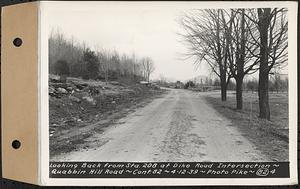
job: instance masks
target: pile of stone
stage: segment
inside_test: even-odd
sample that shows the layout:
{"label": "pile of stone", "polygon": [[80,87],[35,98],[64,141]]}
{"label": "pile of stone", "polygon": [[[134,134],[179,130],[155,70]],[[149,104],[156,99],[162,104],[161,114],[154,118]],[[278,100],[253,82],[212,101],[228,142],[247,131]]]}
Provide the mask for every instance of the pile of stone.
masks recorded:
{"label": "pile of stone", "polygon": [[87,83],[77,83],[71,82],[67,83],[51,82],[50,80],[49,85],[49,95],[53,97],[60,98],[64,95],[73,94],[74,92],[78,92],[83,91],[88,92],[91,96],[95,96],[101,93],[98,88],[99,87],[90,86],[89,87]]}
{"label": "pile of stone", "polygon": [[76,103],[80,103],[84,101],[94,106],[97,104],[95,99],[92,97],[100,94],[99,88],[94,86],[89,86],[89,85],[85,83],[70,82],[64,83],[54,82],[49,82],[49,95],[52,97],[57,98],[61,98],[64,96],[68,97],[71,101]]}
{"label": "pile of stone", "polygon": [[76,91],[80,91],[80,89],[78,89],[76,85],[69,83],[54,83],[50,82],[49,85],[49,95],[53,97],[60,98],[65,95],[72,94]]}

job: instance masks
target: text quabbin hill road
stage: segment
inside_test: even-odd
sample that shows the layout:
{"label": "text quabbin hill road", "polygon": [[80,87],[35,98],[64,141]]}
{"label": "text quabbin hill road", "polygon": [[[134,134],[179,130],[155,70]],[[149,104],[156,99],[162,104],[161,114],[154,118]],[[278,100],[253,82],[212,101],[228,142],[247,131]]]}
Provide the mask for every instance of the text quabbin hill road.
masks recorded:
{"label": "text quabbin hill road", "polygon": [[140,163],[133,162],[50,162],[49,169],[50,178],[259,178],[263,177],[270,178],[289,178],[289,162],[200,162],[147,162]]}

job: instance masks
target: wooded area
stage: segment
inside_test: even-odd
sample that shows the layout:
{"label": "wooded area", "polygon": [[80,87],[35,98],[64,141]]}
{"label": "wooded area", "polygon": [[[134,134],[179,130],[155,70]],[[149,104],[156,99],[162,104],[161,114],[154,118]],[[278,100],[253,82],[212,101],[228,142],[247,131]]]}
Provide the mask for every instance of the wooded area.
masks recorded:
{"label": "wooded area", "polygon": [[199,64],[205,62],[220,79],[222,101],[226,101],[226,93],[228,84],[232,78],[235,80],[236,88],[236,109],[243,109],[243,82],[246,75],[252,74],[258,71],[259,73],[258,85],[259,105],[261,118],[270,119],[270,111],[268,98],[269,84],[269,75],[274,73],[274,69],[283,69],[287,64],[288,30],[287,9],[283,8],[259,8],[257,9],[228,9],[230,10],[218,9],[194,10],[186,13],[179,21],[185,33],[180,34],[188,48],[187,56],[197,58],[195,64]]}
{"label": "wooded area", "polygon": [[118,53],[116,50],[111,50],[97,47],[92,50],[92,48],[87,46],[84,42],[78,42],[72,37],[68,38],[58,29],[52,31],[49,40],[49,73],[64,76],[80,77],[84,79],[105,80],[106,82],[110,80],[119,80],[131,82],[133,81],[150,80],[150,76],[155,69],[153,60],[149,57],[143,57],[139,58],[133,53],[130,55]]}

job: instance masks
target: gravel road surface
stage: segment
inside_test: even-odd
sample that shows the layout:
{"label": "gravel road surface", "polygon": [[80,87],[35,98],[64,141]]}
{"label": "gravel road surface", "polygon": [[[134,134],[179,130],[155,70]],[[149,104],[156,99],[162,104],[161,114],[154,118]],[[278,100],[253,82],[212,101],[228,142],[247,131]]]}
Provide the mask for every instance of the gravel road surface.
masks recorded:
{"label": "gravel road surface", "polygon": [[156,99],[146,106],[138,109],[134,112],[119,120],[113,125],[107,128],[103,133],[94,135],[85,141],[90,144],[88,148],[80,149],[76,151],[54,157],[52,160],[59,161],[128,161],[195,161],[199,162],[220,161],[268,161],[267,157],[263,156],[250,141],[245,138],[229,120],[218,113],[205,101],[203,95],[207,95],[207,93],[198,93],[186,90],[178,89],[171,89],[166,95],[160,98]]}

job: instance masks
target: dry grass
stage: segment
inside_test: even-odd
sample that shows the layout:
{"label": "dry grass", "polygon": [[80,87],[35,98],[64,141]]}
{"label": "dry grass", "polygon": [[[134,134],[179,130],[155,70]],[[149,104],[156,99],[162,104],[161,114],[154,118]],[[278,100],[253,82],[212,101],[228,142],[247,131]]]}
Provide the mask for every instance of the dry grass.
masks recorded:
{"label": "dry grass", "polygon": [[243,102],[243,110],[236,110],[236,100],[234,94],[229,94],[226,102],[222,102],[219,96],[212,96],[210,95],[206,97],[206,100],[220,113],[231,120],[238,128],[243,134],[246,137],[253,143],[254,143],[259,150],[266,154],[269,159],[273,161],[288,161],[288,136],[289,132],[288,127],[288,93],[270,93],[269,96],[271,115],[271,121],[266,120],[258,118],[259,112],[258,97],[257,93],[245,92],[243,95],[244,104]]}

